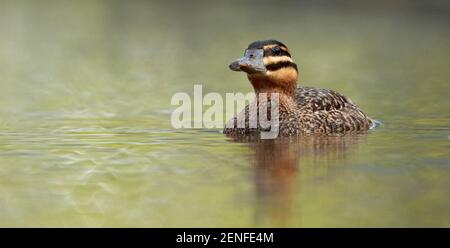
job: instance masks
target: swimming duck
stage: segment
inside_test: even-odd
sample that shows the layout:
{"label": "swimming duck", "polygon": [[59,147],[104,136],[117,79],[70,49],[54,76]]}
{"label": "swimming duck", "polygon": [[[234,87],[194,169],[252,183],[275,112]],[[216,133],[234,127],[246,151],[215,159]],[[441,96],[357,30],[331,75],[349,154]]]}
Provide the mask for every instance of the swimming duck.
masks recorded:
{"label": "swimming duck", "polygon": [[[258,96],[262,93],[269,95],[273,93],[278,93],[279,121],[279,136],[294,136],[312,134],[343,134],[349,132],[357,132],[366,131],[373,125],[373,121],[355,104],[348,98],[332,90],[309,87],[298,87],[297,82],[299,75],[297,66],[294,62],[287,46],[277,40],[263,40],[251,43],[245,51],[244,57],[236,60],[229,65],[230,70],[245,72],[254,89],[256,96],[255,101],[258,106]],[[260,126],[253,128],[249,128],[249,104],[243,111],[228,122],[223,131],[228,136],[240,137],[257,133],[263,130]],[[237,123],[239,116],[245,118],[245,127],[239,127]]]}

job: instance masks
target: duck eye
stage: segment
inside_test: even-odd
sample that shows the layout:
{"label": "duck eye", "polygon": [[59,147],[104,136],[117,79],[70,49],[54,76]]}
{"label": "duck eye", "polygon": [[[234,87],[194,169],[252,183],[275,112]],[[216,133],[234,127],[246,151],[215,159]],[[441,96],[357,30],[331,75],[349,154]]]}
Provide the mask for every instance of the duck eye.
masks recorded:
{"label": "duck eye", "polygon": [[275,47],[271,49],[273,50],[272,51],[274,55],[279,55],[281,51],[280,47]]}

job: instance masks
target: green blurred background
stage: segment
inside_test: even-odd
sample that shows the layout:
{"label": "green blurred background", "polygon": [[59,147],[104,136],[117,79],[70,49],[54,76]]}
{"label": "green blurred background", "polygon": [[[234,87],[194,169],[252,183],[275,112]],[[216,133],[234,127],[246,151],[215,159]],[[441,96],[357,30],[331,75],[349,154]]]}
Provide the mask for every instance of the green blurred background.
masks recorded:
{"label": "green blurred background", "polygon": [[[450,91],[450,3],[446,1],[296,1],[280,3],[276,1],[153,1],[1,1],[0,6],[0,226],[89,226],[208,227],[293,226],[297,227],[352,226],[450,226],[450,101],[448,95]],[[243,74],[231,72],[227,63],[241,55],[248,44],[258,39],[278,39],[288,46],[300,69],[302,85],[334,89],[348,96],[372,117],[385,123],[367,135],[342,138],[312,138],[289,142],[236,143],[229,140],[217,130],[175,130],[170,126],[171,96],[177,92],[193,92],[193,84],[203,84],[203,92],[251,92],[252,88]]]}

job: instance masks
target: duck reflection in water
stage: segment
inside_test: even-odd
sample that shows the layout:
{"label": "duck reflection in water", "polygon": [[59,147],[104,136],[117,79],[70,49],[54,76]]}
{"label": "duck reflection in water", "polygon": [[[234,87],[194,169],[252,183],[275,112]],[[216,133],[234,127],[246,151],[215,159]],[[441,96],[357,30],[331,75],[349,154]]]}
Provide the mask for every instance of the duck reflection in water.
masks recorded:
{"label": "duck reflection in water", "polygon": [[254,180],[256,192],[255,191],[256,201],[255,224],[259,226],[266,226],[277,227],[290,226],[291,220],[294,217],[301,220],[299,213],[301,213],[301,202],[295,202],[301,192],[300,183],[300,174],[302,170],[302,161],[309,160],[313,161],[314,167],[321,170],[321,176],[326,176],[328,170],[333,170],[338,169],[337,160],[342,165],[349,154],[353,150],[362,142],[364,142],[366,135],[362,134],[354,134],[356,135],[326,136],[308,136],[292,138],[280,138],[271,140],[249,139],[234,139],[235,142],[245,142],[253,151],[254,157],[250,159],[254,162],[255,175]]}

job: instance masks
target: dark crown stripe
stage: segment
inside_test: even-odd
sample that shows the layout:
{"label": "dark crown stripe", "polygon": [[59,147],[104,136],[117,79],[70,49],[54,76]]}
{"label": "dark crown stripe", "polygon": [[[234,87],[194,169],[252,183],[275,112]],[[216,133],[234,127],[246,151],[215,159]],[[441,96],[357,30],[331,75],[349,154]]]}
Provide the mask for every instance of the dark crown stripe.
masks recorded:
{"label": "dark crown stripe", "polygon": [[276,40],[259,40],[261,41],[256,41],[252,43],[248,46],[248,49],[262,49],[264,46],[269,45],[277,45],[281,46],[286,47],[284,44]]}
{"label": "dark crown stripe", "polygon": [[293,67],[297,72],[298,70],[297,65],[295,63],[288,61],[284,61],[282,62],[275,63],[267,65],[266,66],[267,70],[274,71],[278,70],[282,68],[289,67]]}

